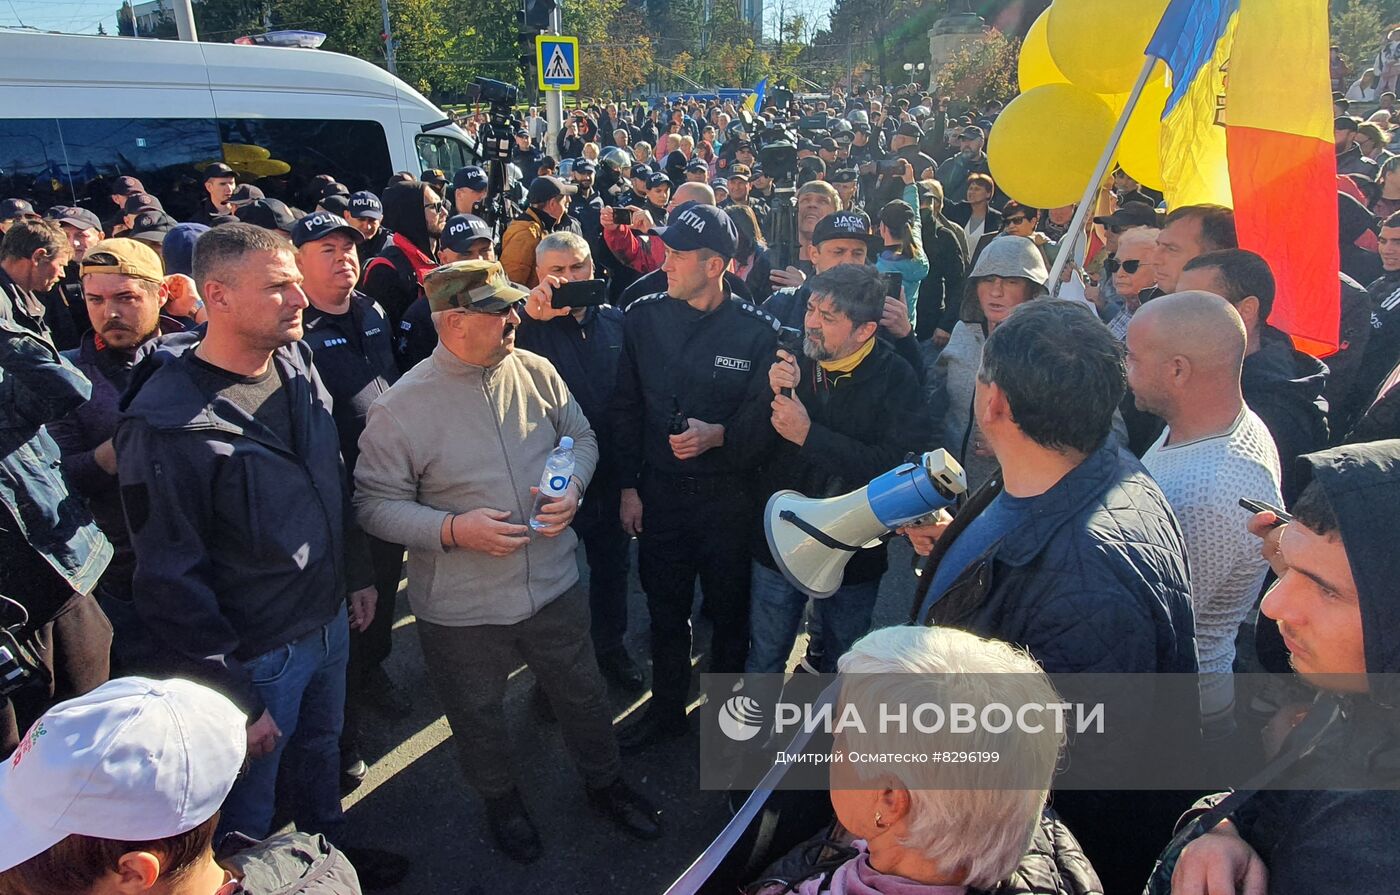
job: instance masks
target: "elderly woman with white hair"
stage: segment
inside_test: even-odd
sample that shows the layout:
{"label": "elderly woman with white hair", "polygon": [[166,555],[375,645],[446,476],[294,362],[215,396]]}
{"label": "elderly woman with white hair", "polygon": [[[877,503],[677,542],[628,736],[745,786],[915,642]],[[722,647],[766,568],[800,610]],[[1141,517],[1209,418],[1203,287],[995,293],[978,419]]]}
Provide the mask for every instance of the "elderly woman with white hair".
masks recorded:
{"label": "elderly woman with white hair", "polygon": [[[998,754],[998,762],[915,762],[880,764],[832,761],[830,797],[837,821],[817,842],[804,843],[747,889],[750,895],[960,895],[975,892],[1080,894],[1102,892],[1100,882],[1070,832],[1046,808],[1046,799],[1063,740],[1052,728],[1013,724],[1006,730],[979,725],[970,733],[880,730],[838,732],[832,752],[861,754],[941,751]],[[901,626],[874,631],[857,642],[838,662],[843,679],[838,718],[853,705],[864,716],[890,706],[970,704],[977,707],[1048,705],[1061,701],[1047,676],[1027,653],[1011,645],[950,628]]]}

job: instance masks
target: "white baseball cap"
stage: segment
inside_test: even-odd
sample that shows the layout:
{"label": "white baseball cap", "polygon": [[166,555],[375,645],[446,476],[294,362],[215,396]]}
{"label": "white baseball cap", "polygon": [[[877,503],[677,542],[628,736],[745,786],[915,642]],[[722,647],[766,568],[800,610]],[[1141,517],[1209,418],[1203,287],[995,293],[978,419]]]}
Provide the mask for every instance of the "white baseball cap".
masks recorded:
{"label": "white baseball cap", "polygon": [[217,813],[242,767],[246,750],[246,715],[228,699],[212,689],[184,680],[159,681],[131,676],[113,680],[83,696],[54,706],[30,728],[12,757],[0,766],[0,871],[7,870],[45,851],[72,834],[123,841],[149,841],[172,837],[195,828]]}

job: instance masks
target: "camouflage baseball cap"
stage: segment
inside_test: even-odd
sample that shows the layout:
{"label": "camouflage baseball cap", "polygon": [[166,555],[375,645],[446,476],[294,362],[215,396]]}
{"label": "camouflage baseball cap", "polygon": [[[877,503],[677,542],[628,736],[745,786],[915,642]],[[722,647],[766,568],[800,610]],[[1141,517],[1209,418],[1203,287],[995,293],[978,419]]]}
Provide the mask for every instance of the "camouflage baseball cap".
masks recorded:
{"label": "camouflage baseball cap", "polygon": [[460,308],[489,312],[499,311],[526,298],[529,292],[511,283],[499,262],[483,260],[467,260],[442,265],[428,274],[423,283],[432,313]]}

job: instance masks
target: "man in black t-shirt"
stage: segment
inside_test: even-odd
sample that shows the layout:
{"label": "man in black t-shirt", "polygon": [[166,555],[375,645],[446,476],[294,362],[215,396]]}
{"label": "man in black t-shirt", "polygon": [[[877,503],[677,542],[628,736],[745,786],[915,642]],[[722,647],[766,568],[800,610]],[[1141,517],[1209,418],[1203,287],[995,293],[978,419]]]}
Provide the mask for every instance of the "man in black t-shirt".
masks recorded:
{"label": "man in black t-shirt", "polygon": [[[376,597],[363,536],[355,523],[330,397],[302,339],[306,297],[295,260],[282,235],[238,222],[209,230],[197,242],[192,269],[210,318],[205,329],[168,337],[137,369],[115,437],[119,481],[136,559],[134,602],[171,674],[208,681],[233,699],[247,714],[249,765],[223,804],[221,828],[263,838],[272,832],[280,769],[294,823],[342,844],[345,821],[340,801],[340,754],[350,627],[363,632],[373,620]],[[382,852],[341,847],[358,869],[385,885],[406,873],[406,861]]]}

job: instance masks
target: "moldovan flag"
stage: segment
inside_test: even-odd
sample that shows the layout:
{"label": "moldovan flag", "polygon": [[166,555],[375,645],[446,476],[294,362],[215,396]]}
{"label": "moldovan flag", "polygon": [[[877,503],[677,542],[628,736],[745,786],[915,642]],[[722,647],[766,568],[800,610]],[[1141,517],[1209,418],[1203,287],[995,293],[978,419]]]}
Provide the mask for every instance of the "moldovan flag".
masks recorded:
{"label": "moldovan flag", "polygon": [[1268,322],[1290,334],[1298,348],[1322,357],[1337,350],[1340,310],[1336,169],[1332,124],[1327,0],[1171,0],[1146,53],[1163,60],[1171,71],[1172,90],[1162,116],[1162,174],[1169,209],[1196,203],[1215,203],[1234,207],[1240,245],[1267,258],[1277,282],[1276,299]]}

